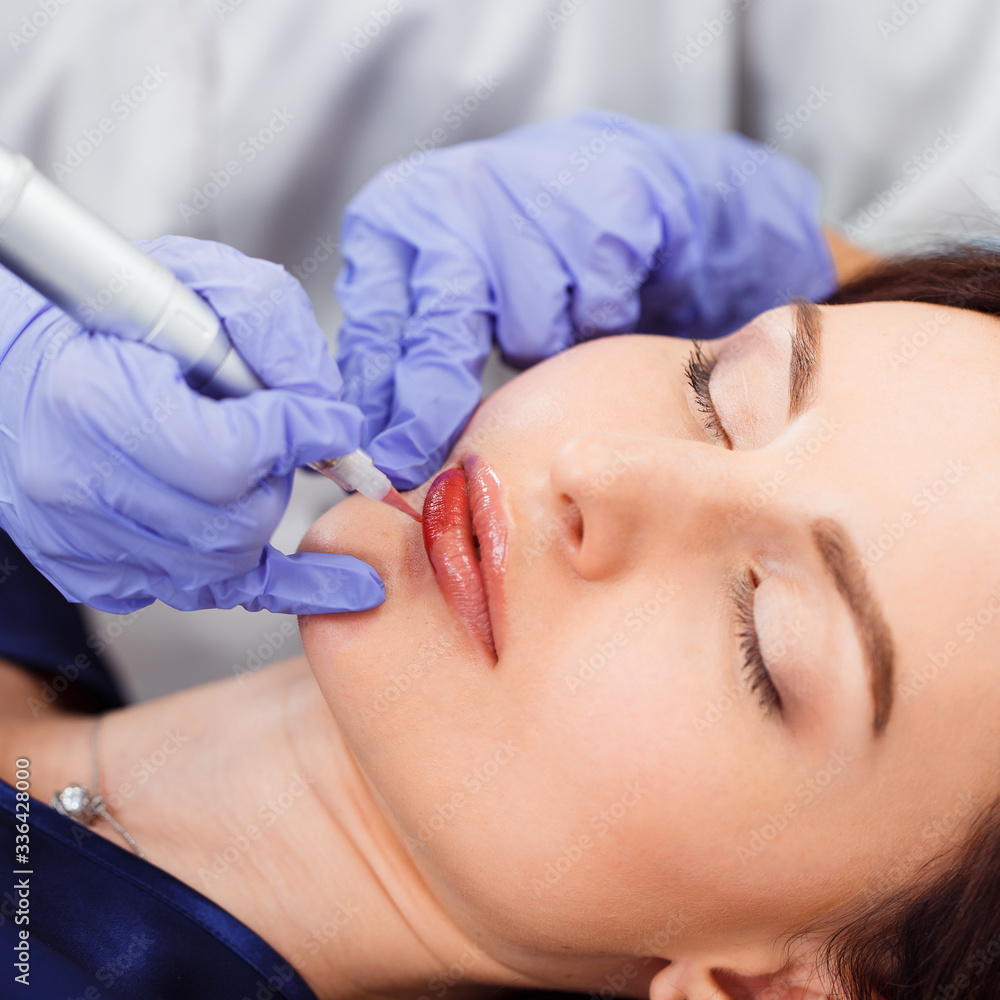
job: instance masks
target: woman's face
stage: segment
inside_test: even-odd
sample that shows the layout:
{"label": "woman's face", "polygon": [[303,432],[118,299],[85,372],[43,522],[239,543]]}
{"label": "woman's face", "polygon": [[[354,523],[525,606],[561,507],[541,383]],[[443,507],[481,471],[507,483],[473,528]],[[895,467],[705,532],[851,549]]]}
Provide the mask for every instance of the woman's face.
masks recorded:
{"label": "woman's face", "polygon": [[[916,877],[918,866],[946,848],[993,793],[1000,738],[995,616],[1000,609],[1000,392],[1000,321],[971,312],[909,302],[772,310],[728,337],[704,345],[708,392],[699,401],[685,374],[693,344],[678,339],[628,335],[586,343],[529,370],[484,401],[445,465],[494,474],[507,538],[505,567],[486,578],[495,657],[435,577],[418,524],[384,506],[352,497],[318,520],[301,547],[356,555],[375,566],[386,582],[387,602],[373,611],[302,619],[304,646],[329,706],[427,881],[458,922],[513,965],[538,972],[594,957],[593,969],[622,969],[622,957],[646,953],[753,970],[787,930]],[[430,483],[407,496],[419,508]]]}

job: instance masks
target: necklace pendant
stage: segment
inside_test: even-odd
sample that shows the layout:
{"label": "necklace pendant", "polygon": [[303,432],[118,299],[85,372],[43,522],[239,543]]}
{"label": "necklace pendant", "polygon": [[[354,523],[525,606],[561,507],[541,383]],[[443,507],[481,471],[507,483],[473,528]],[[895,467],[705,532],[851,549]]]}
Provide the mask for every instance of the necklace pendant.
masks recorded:
{"label": "necklace pendant", "polygon": [[71,784],[55,794],[51,801],[50,805],[63,815],[89,826],[93,820],[103,802],[102,796],[92,796],[86,787],[76,784]]}

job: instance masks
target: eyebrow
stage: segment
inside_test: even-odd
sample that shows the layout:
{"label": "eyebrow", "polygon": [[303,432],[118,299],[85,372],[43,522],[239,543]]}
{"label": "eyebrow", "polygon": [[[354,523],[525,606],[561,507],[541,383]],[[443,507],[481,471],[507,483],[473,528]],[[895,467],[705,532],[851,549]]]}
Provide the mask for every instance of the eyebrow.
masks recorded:
{"label": "eyebrow", "polygon": [[840,523],[830,518],[813,520],[810,526],[813,540],[822,559],[852,615],[869,674],[875,709],[873,725],[875,736],[880,735],[887,723],[891,712],[893,697],[894,649],[891,633],[878,602],[872,593],[858,553],[846,531]]}
{"label": "eyebrow", "polygon": [[823,328],[821,312],[815,304],[803,299],[796,299],[791,303],[795,319],[795,332],[792,338],[792,349],[790,363],[789,419],[799,415],[811,401],[815,393],[820,358]]}

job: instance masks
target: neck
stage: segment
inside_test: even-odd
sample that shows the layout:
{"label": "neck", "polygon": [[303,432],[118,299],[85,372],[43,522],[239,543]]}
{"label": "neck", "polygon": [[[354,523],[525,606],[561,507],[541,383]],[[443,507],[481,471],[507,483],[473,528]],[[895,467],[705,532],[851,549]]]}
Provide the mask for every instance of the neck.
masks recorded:
{"label": "neck", "polygon": [[[286,662],[250,677],[219,682],[107,715],[100,728],[102,788],[112,814],[133,836],[148,859],[228,910],[281,953],[320,997],[416,997],[445,988],[452,997],[473,996],[519,981],[517,975],[489,957],[450,919],[414,866],[336,726],[304,660]],[[62,773],[52,776],[56,784],[90,778],[89,726],[74,717],[48,720],[44,750]],[[98,832],[126,847],[111,827],[99,822]]]}

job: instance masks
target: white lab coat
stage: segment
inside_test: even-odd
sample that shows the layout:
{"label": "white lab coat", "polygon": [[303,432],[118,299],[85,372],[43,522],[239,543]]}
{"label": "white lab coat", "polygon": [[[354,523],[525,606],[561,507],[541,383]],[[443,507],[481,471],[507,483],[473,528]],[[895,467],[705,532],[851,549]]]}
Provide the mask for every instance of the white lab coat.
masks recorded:
{"label": "white lab coat", "polygon": [[[281,262],[303,280],[325,329],[333,335],[339,319],[331,289],[339,264],[336,246],[339,216],[352,194],[382,165],[434,146],[488,136],[520,124],[596,105],[671,127],[738,130],[768,140],[815,171],[823,183],[825,216],[864,246],[890,251],[932,233],[995,233],[1000,194],[1000,4],[987,0],[525,0],[5,0],[0,16],[0,141],[23,151],[46,173],[134,239],[170,232],[223,240],[251,254]],[[169,609],[150,609],[121,625],[104,615],[93,619],[143,696],[232,671],[253,657],[283,620],[265,615],[195,613],[178,629]],[[277,541],[288,548],[330,494],[314,482]],[[171,647],[157,650],[157,635],[166,621]],[[294,652],[294,639],[286,637],[276,655]]]}

